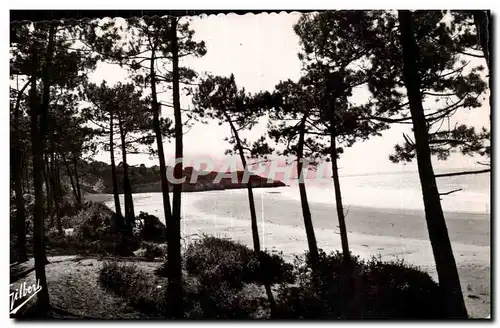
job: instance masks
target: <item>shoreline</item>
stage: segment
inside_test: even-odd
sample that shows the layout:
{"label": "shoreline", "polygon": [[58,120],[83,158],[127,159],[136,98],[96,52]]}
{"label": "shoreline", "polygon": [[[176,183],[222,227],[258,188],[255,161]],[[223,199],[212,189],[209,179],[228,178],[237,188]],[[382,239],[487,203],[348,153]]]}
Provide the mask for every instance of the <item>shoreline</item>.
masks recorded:
{"label": "shoreline", "polygon": [[[422,208],[399,208],[387,206],[376,206],[357,204],[350,204],[346,201],[343,207],[350,207],[365,210],[395,214],[402,214],[413,213],[411,214],[423,213],[424,209]],[[443,214],[456,215],[488,216],[491,217],[491,212],[486,212],[474,210],[469,211],[463,210],[451,210],[443,209]],[[240,188],[214,189],[208,190],[190,190],[182,191],[183,194],[208,194],[216,192],[220,192],[221,193],[242,190],[246,193],[246,187],[242,187]],[[85,196],[92,201],[101,201],[105,202],[113,199],[113,193],[85,192]],[[255,194],[262,192],[272,195],[279,195],[283,192],[273,190],[280,188],[294,188],[289,185],[283,186],[275,186],[271,187],[267,186],[263,187],[257,186],[253,186],[253,190],[257,190]],[[333,190],[332,191],[332,201],[329,203],[312,199],[308,199],[309,204],[316,204],[329,206],[335,204]],[[162,191],[142,191],[140,192],[132,192],[132,195],[146,195],[158,193]],[[282,196],[285,198],[292,201],[298,201],[297,199],[286,197],[288,196]],[[119,193],[120,199],[123,199],[123,193]],[[267,191],[261,189],[263,189],[274,189]],[[168,194],[172,194],[171,190]]]}
{"label": "shoreline", "polygon": [[[349,244],[352,253],[363,258],[378,256],[385,261],[401,259],[428,272],[434,280],[438,281],[432,249],[428,238],[423,215],[402,214],[402,210],[393,211],[393,215],[403,224],[398,228],[392,227],[392,236],[387,234],[390,226],[387,222],[388,213],[378,209],[362,210],[356,215],[372,213],[365,219],[369,221],[378,220],[373,226],[365,226],[367,234],[355,231],[364,226],[364,220],[359,221],[356,228],[353,223],[353,215],[356,211],[353,206],[347,217]],[[483,318],[490,315],[490,225],[489,216],[479,214],[477,219],[472,221],[474,230],[464,224],[465,220],[447,212],[447,221],[462,288],[469,313],[472,317]],[[189,193],[183,198],[181,226],[184,246],[197,239],[203,234],[229,238],[252,247],[252,235],[247,203],[246,192],[224,191],[225,192]],[[293,261],[295,256],[303,254],[308,246],[300,210],[300,202],[293,206],[294,201],[277,194],[267,194],[263,202],[259,194],[255,198],[262,249],[272,252],[281,252],[286,261]],[[318,204],[310,204],[318,247],[327,252],[341,249],[340,235],[337,228],[332,226],[334,206],[319,205],[323,210],[329,213],[328,220],[318,220],[318,208]],[[134,194],[136,213],[143,211],[159,217],[164,223],[161,192],[151,194]],[[396,236],[394,232],[401,232],[401,226],[412,232],[411,218],[416,219],[415,223],[424,230],[423,238],[414,238],[403,235]],[[89,199],[105,202],[110,208],[114,208],[112,195],[100,195]],[[481,238],[470,238],[477,232],[479,221],[487,234]],[[277,209],[276,218],[271,218],[266,204]],[[295,213],[295,222],[289,222],[289,218],[282,219],[289,213]],[[456,233],[457,224],[463,229],[461,234]],[[264,220],[262,220],[262,208],[264,212]]]}
{"label": "shoreline", "polygon": [[[428,240],[428,234],[424,210],[392,208],[387,209],[376,207],[353,205],[345,205],[347,232],[399,238],[411,238],[423,240]],[[216,215],[220,217],[228,217],[232,219],[249,220],[246,190],[220,190],[208,192],[198,193],[186,193],[182,205],[183,215],[191,216],[197,211],[201,215]],[[265,224],[272,223],[294,227],[303,227],[303,221],[300,202],[277,193],[261,189],[255,193],[255,201],[259,225],[264,218]],[[467,244],[482,246],[490,246],[491,240],[490,227],[491,215],[479,213],[445,212],[446,219],[451,241]],[[320,202],[309,202],[315,230],[330,229],[338,233],[335,203],[327,204]],[[157,211],[163,206],[161,197],[156,197],[159,193],[132,194],[138,210],[145,205],[144,211],[157,216],[164,222],[162,211]],[[107,202],[112,202],[112,195],[101,194],[86,198]],[[147,204],[143,204],[145,199]]]}

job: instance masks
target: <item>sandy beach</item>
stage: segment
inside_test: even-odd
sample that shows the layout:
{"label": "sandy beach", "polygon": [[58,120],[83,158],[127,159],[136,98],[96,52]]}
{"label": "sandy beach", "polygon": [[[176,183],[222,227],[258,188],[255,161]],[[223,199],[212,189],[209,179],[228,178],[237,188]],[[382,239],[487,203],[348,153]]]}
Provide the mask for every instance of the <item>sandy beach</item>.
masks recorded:
{"label": "sandy beach", "polygon": [[[373,256],[381,256],[383,260],[402,259],[428,272],[437,280],[432,252],[427,233],[423,211],[411,210],[371,208],[358,206],[346,206],[350,248],[353,254],[366,258]],[[446,212],[446,218],[456,260],[469,313],[472,317],[483,318],[490,315],[490,216],[485,214]],[[182,231],[185,244],[203,234],[232,238],[252,247],[252,240],[246,190],[237,190],[183,193],[183,209]],[[303,224],[300,203],[281,195],[278,189],[255,189],[255,199],[262,246],[268,250],[282,252],[286,260],[292,260],[294,255],[304,253],[308,247]],[[340,249],[340,238],[334,204],[310,203],[318,247],[328,252]],[[157,216],[164,221],[161,193],[134,194],[135,212],[144,211]],[[88,198],[105,200],[105,204],[113,208],[111,195],[95,195]]]}

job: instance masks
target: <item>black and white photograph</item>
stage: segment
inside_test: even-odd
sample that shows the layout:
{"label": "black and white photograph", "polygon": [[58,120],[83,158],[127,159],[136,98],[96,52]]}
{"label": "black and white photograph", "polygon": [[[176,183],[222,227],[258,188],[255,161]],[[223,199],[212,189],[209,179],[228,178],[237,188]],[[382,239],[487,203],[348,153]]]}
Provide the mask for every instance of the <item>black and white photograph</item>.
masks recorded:
{"label": "black and white photograph", "polygon": [[9,317],[11,321],[78,320],[248,320],[449,320],[492,319],[492,293],[492,149],[493,17],[492,10],[333,9],[329,10],[210,11],[95,11],[91,13],[51,10],[29,11],[11,10],[9,38],[9,83],[10,117],[8,125],[10,200],[10,258]]}

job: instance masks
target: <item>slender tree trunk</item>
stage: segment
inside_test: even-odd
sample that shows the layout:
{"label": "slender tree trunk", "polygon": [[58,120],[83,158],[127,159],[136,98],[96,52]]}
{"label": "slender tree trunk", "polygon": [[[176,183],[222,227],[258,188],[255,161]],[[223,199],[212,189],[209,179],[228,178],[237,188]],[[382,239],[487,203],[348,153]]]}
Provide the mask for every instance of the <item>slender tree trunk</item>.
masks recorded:
{"label": "slender tree trunk", "polygon": [[[488,81],[490,93],[489,99],[490,111],[493,107],[493,96],[492,98],[493,89],[492,87],[493,83],[492,81],[493,71],[491,63],[492,46],[491,37],[493,32],[491,18],[491,10],[474,10],[473,13],[474,20],[478,36],[478,42],[482,49],[485,60],[487,64],[488,70]],[[491,119],[491,113],[490,115],[490,121]]]}
{"label": "slender tree trunk", "polygon": [[[64,194],[61,182],[61,174],[60,169],[61,171],[60,157],[56,162],[56,187],[58,191],[58,197],[60,205],[64,205]],[[63,213],[62,209],[64,209],[64,206],[63,208],[59,207],[56,217],[56,226],[58,230],[62,230],[61,219]]]}
{"label": "slender tree trunk", "polygon": [[336,142],[335,113],[336,99],[329,99],[330,115],[330,154],[332,166],[332,176],[334,187],[336,204],[336,208],[339,225],[341,240],[342,249],[343,253],[344,261],[348,262],[350,258],[350,252],[348,242],[347,229],[346,227],[344,211],[342,201],[340,182],[338,171],[338,156]]}
{"label": "slender tree trunk", "polygon": [[132,234],[132,230],[135,222],[135,217],[133,201],[132,192],[131,186],[128,173],[128,169],[126,149],[126,137],[121,118],[119,118],[119,129],[121,141],[121,145],[123,168],[123,176],[125,211],[125,216],[127,223],[128,234]]}
{"label": "slender tree trunk", "polygon": [[22,159],[22,154],[20,146],[19,117],[21,97],[29,84],[28,82],[19,90],[14,114],[14,130],[13,146],[11,153],[11,166],[14,183],[16,210],[16,238],[17,261],[20,262],[28,261],[26,247],[26,234],[25,211],[24,197],[22,188],[23,180],[23,174],[21,165]]}
{"label": "slender tree trunk", "polygon": [[[47,116],[49,103],[50,87],[49,77],[52,61],[54,42],[55,26],[51,24],[49,32],[49,36],[46,56],[42,79],[43,85],[43,99],[41,107],[38,100],[36,87],[37,83],[36,73],[38,69],[39,61],[35,50],[33,53],[33,71],[31,87],[31,125],[33,168],[33,177],[35,196],[34,221],[34,239],[33,246],[34,252],[36,277],[40,284],[41,288],[37,295],[37,307],[41,314],[48,311],[50,307],[45,270],[46,259],[44,233],[44,203],[42,187],[42,183],[44,139],[47,123]],[[40,116],[40,122],[38,122],[38,116]]]}
{"label": "slender tree trunk", "polygon": [[335,193],[336,207],[340,233],[344,264],[343,268],[344,272],[342,276],[343,281],[342,288],[343,298],[348,301],[342,303],[343,309],[342,308],[344,318],[360,318],[359,296],[359,292],[357,289],[354,267],[354,263],[352,263],[350,253],[343,205],[342,200],[340,182],[338,170],[338,155],[336,141],[335,116],[334,114],[335,108],[335,99],[333,99],[333,105],[331,109],[330,131],[330,139],[331,145],[330,154],[332,166],[332,177]]}
{"label": "slender tree trunk", "polygon": [[44,180],[46,192],[47,211],[46,212],[48,216],[50,216],[52,212],[52,194],[50,184],[50,175],[48,162],[46,153],[45,155],[44,153]]}
{"label": "slender tree trunk", "polygon": [[350,252],[348,242],[347,230],[345,220],[345,215],[343,209],[342,199],[341,192],[339,176],[338,171],[338,163],[336,146],[335,137],[332,137],[332,148],[335,148],[331,151],[332,163],[332,177],[334,185],[336,204],[337,215],[338,217],[340,234],[344,260],[349,260],[350,256]]}
{"label": "slender tree trunk", "polygon": [[49,185],[48,189],[51,192],[47,194],[47,211],[50,219],[49,226],[52,227],[54,226],[54,193],[53,180],[52,173],[51,164],[49,161],[49,157],[47,152],[46,152],[44,157],[46,173],[47,181],[45,182]]}
{"label": "slender tree trunk", "polygon": [[[254,249],[259,258],[259,261],[263,279],[266,280],[266,265],[263,252],[261,252],[257,219],[254,199],[253,190],[250,180],[245,184],[247,185],[248,197],[251,219],[251,225]],[[245,172],[247,172],[248,168],[241,141],[239,137],[238,132],[230,118],[226,113],[226,119],[230,124],[232,133],[236,140],[238,152],[239,152],[240,159],[244,168]],[[271,287],[270,283],[265,281],[264,284],[265,289],[270,305],[271,317],[274,317],[276,309],[276,304],[274,296]],[[246,175],[244,173],[243,177]]]}
{"label": "slender tree trunk", "polygon": [[72,187],[73,194],[77,203],[79,203],[78,194],[76,188],[75,182],[74,182],[72,173],[68,163],[66,157],[62,151],[61,153],[61,157],[62,155],[63,162],[67,171],[68,177],[69,175],[71,185]]}
{"label": "slender tree trunk", "polygon": [[165,221],[168,226],[168,223],[172,214],[171,209],[169,197],[169,184],[167,179],[167,175],[165,157],[164,153],[162,136],[160,124],[160,104],[158,103],[156,89],[155,59],[155,51],[153,48],[151,55],[150,66],[151,88],[152,105],[153,117],[153,128],[155,133],[157,146],[158,155],[160,167],[160,175],[161,181],[164,210]]}
{"label": "slender tree trunk", "polygon": [[[172,215],[167,223],[167,241],[168,245],[167,254],[167,274],[168,278],[167,299],[168,316],[174,318],[184,318],[182,278],[181,239],[181,227],[180,223],[181,217],[181,201],[182,183],[176,182],[173,187]],[[179,75],[177,28],[177,17],[170,17],[170,24],[172,59],[173,97],[175,132],[175,159],[174,176],[177,180],[182,178],[183,162],[182,164],[183,152],[182,120],[180,104]]]}
{"label": "slender tree trunk", "polygon": [[461,288],[459,276],[448,233],[431,160],[428,131],[421,99],[420,78],[417,67],[419,50],[414,38],[412,26],[412,12],[405,10],[398,11],[403,55],[403,76],[409,100],[415,139],[416,154],[425,210],[426,219],[440,285],[445,299],[444,301],[450,318],[468,318]]}
{"label": "slender tree trunk", "polygon": [[25,159],[25,162],[23,168],[23,174],[24,178],[23,179],[25,183],[24,188],[23,194],[29,194],[30,192],[30,180],[29,167],[29,163],[28,159]]}
{"label": "slender tree trunk", "polygon": [[54,207],[56,219],[56,221],[60,221],[60,205],[62,198],[61,190],[59,185],[58,184],[60,178],[59,173],[56,166],[57,166],[55,154],[51,152],[51,169],[52,173],[51,175],[52,187],[52,191]]}
{"label": "slender tree trunk", "polygon": [[[478,36],[478,42],[483,52],[488,68],[489,72],[491,71],[491,49],[492,51],[491,43],[491,36],[492,28],[491,19],[491,15],[489,10],[475,10],[473,12],[474,22],[476,26],[476,32]],[[492,74],[490,73],[490,77]]]}
{"label": "slender tree trunk", "polygon": [[300,125],[299,138],[297,149],[297,173],[299,181],[299,190],[302,210],[304,222],[307,238],[309,249],[309,255],[311,259],[312,267],[313,270],[316,270],[318,265],[319,261],[318,249],[313,226],[312,219],[308,202],[306,189],[304,180],[303,167],[303,151],[305,140],[305,130],[306,116],[304,116]]}
{"label": "slender tree trunk", "polygon": [[22,175],[21,171],[16,168],[18,159],[20,155],[20,151],[18,149],[14,149],[11,159],[12,159],[12,165],[14,180],[15,199],[16,205],[16,233],[17,237],[16,242],[17,257],[17,261],[22,262],[27,261],[26,240],[25,208],[24,199],[22,191]]}
{"label": "slender tree trunk", "polygon": [[[33,175],[35,199],[34,212],[34,226],[33,239],[34,237],[33,247],[35,262],[36,279],[40,281],[42,289],[38,294],[37,304],[40,311],[45,312],[49,307],[49,299],[46,280],[45,269],[44,213],[43,185],[42,178],[43,164],[41,150],[42,150],[40,134],[38,127],[39,106],[35,90],[30,91],[32,92],[31,121],[32,148],[33,166]],[[32,88],[36,88],[36,77],[33,77]]]}
{"label": "slender tree trunk", "polygon": [[82,202],[81,189],[79,176],[78,171],[78,161],[77,157],[73,152],[72,156],[72,160],[74,168],[75,175],[75,179],[76,187],[78,198],[78,204],[81,208]]}
{"label": "slender tree trunk", "polygon": [[112,176],[113,192],[115,207],[116,214],[121,218],[123,218],[121,211],[121,207],[119,197],[118,188],[118,184],[117,180],[115,160],[114,153],[114,144],[113,123],[114,125],[113,118],[113,113],[110,113],[110,152],[111,170]]}

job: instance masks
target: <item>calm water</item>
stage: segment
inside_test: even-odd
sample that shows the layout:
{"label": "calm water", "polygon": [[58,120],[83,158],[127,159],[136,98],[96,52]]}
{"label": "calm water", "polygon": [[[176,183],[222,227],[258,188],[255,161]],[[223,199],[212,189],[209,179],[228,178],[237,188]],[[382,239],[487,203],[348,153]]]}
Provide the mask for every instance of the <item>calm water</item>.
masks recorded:
{"label": "calm water", "polygon": [[[423,209],[423,204],[420,183],[417,172],[400,172],[387,174],[347,176],[340,178],[343,199],[346,205],[355,205],[380,208],[407,209]],[[490,213],[490,173],[439,178],[437,178],[439,191],[443,193],[458,189],[463,190],[451,194],[442,196],[442,206],[445,211],[457,212]],[[305,180],[310,202],[331,203],[334,198],[333,183],[331,179],[322,179],[318,180]],[[279,191],[285,196],[298,200],[299,196],[297,184],[297,180],[290,182],[291,188],[280,188]]]}
{"label": "calm water", "polygon": [[[423,210],[423,204],[420,183],[417,172],[399,172],[398,173],[349,176],[341,177],[341,188],[344,205],[360,206],[373,208],[411,210]],[[472,175],[449,177],[437,179],[439,191],[443,193],[458,189],[463,190],[451,194],[442,196],[442,206],[444,211],[451,212],[490,214],[490,174],[478,174]],[[310,203],[321,203],[330,205],[334,203],[334,193],[332,179],[310,179],[306,180],[308,199]],[[286,181],[291,187],[255,189],[254,194],[259,197],[274,193],[279,193],[281,197],[300,201],[297,180]],[[146,206],[152,208],[161,209],[163,205],[161,193],[140,193],[133,196],[137,207]],[[183,193],[183,200],[187,201],[202,196],[203,193]],[[229,190],[221,193],[245,192],[243,190]],[[242,198],[242,207],[247,208],[246,198]],[[112,199],[108,204],[112,207]]]}

